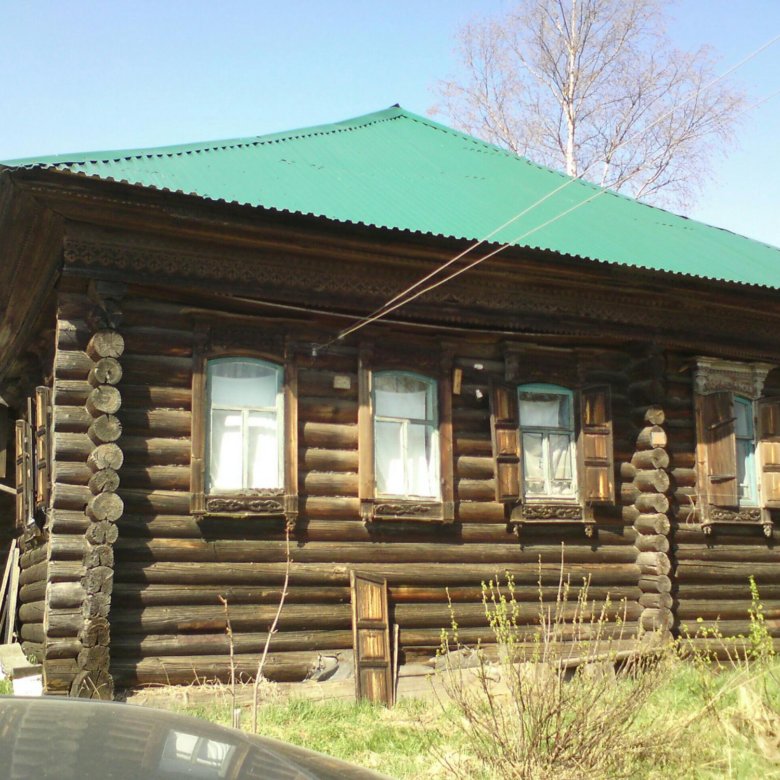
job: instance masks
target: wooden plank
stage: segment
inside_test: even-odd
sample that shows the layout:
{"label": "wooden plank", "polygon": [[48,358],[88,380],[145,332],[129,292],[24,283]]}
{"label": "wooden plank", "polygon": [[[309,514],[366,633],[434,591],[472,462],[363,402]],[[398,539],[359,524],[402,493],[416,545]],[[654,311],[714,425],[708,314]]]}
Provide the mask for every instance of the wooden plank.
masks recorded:
{"label": "wooden plank", "polygon": [[14,552],[16,549],[16,541],[12,539],[9,549],[3,573],[2,579],[0,579],[0,632],[2,632],[3,624],[7,610],[6,599],[14,556]]}
{"label": "wooden plank", "polygon": [[350,574],[352,605],[353,637],[355,664],[356,698],[376,702],[381,702],[391,707],[393,703],[393,686],[389,634],[387,584],[384,578],[356,573],[353,569]]}
{"label": "wooden plank", "polygon": [[7,615],[3,643],[8,645],[13,641],[19,584],[19,549],[15,544],[12,549],[12,559],[10,577],[7,598]]}

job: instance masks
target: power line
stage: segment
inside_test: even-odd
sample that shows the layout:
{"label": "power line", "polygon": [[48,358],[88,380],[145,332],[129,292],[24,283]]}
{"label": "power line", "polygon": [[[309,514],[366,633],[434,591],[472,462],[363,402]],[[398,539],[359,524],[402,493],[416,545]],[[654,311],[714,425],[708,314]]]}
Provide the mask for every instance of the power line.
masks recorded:
{"label": "power line", "polygon": [[[542,224],[511,240],[484,256],[458,270],[452,274],[414,294],[410,294],[428,281],[485,243],[493,236],[545,202],[551,197],[585,176],[589,170],[602,160],[594,160],[587,168],[575,177],[569,178],[563,183],[509,219],[458,254],[391,298],[386,302],[356,323],[340,332],[335,338],[324,344],[317,345],[316,349],[324,349],[371,323],[452,279],[559,219],[610,190],[602,188],[585,200],[573,206]],[[731,74],[771,46],[780,40],[780,33],[763,44],[727,70],[713,79],[698,91],[693,93],[639,132],[625,139],[614,148],[616,150],[633,141],[652,127],[670,117],[683,106],[711,87]],[[778,94],[774,93],[745,110],[751,110]]]}

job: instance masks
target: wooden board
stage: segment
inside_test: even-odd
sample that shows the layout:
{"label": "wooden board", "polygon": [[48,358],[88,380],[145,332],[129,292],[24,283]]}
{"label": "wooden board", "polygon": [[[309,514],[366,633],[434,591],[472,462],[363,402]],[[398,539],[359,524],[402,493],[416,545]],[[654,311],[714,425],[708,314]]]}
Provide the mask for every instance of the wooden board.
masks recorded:
{"label": "wooden board", "polygon": [[15,625],[18,592],[19,586],[19,549],[15,544],[10,552],[11,564],[7,596],[7,603],[5,627],[3,638],[3,644],[9,644],[13,641]]}
{"label": "wooden board", "polygon": [[353,638],[355,662],[356,697],[374,702],[381,702],[391,707],[393,703],[392,669],[390,649],[387,586],[385,579],[358,573],[352,570],[350,578],[353,625]]}

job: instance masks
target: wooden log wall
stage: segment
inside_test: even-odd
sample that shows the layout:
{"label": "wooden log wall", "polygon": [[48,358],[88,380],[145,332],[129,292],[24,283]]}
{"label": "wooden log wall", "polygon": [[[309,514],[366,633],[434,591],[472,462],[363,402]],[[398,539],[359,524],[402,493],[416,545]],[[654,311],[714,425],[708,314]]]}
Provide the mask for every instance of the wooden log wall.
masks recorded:
{"label": "wooden log wall", "polygon": [[[44,632],[47,688],[53,693],[82,689],[81,675],[106,657],[91,647],[109,647],[110,674],[117,685],[191,682],[196,678],[227,678],[229,647],[220,595],[228,599],[238,673],[253,675],[278,603],[286,564],[282,521],[218,517],[194,518],[189,511],[193,321],[185,307],[128,293],[121,304],[122,325],[110,328],[86,285],[68,282],[60,294],[54,397],[55,469]],[[352,646],[349,580],[350,568],[387,577],[393,622],[398,624],[402,661],[429,658],[439,645],[441,629],[449,626],[448,588],[462,641],[490,640],[482,603],[482,581],[513,574],[522,620],[530,626],[537,619],[539,578],[545,598],[554,598],[562,566],[575,589],[588,579],[590,597],[600,603],[608,596],[625,622],[619,630],[626,637],[649,619],[649,610],[668,609],[663,598],[651,599],[646,580],[655,576],[662,585],[663,507],[654,511],[652,472],[664,469],[657,440],[640,418],[659,393],[652,362],[643,351],[594,350],[580,354],[580,382],[611,385],[618,506],[596,508],[596,533],[589,539],[581,523],[553,523],[523,528],[520,536],[507,524],[503,506],[496,502],[489,418],[489,379],[503,376],[505,365],[497,340],[465,340],[457,348],[455,365],[462,373],[460,392],[453,397],[453,413],[457,522],[447,527],[409,523],[364,525],[359,516],[357,437],[357,353],[343,350],[299,358],[299,407],[300,519],[293,539],[290,590],[264,672],[271,680],[302,680],[329,655],[349,656]],[[87,633],[108,608],[108,627],[92,645]],[[98,509],[105,496],[122,498],[117,511]],[[109,358],[117,362],[109,371],[100,362]],[[320,329],[309,336],[321,341]]]}
{"label": "wooden log wall", "polygon": [[[750,626],[748,611],[750,604],[749,576],[755,577],[764,607],[767,628],[774,639],[776,649],[780,649],[780,537],[779,514],[773,512],[775,525],[770,538],[765,537],[761,525],[715,525],[710,534],[705,534],[699,522],[696,482],[696,437],[693,388],[693,355],[669,353],[667,357],[666,378],[668,389],[666,404],[669,451],[671,542],[670,553],[673,583],[672,593],[676,632],[693,636],[703,631],[719,631],[725,638],[748,634]],[[771,371],[765,383],[764,394],[771,397],[780,394],[780,371]]]}
{"label": "wooden log wall", "polygon": [[[592,599],[625,600],[625,634],[637,629],[717,628],[728,637],[748,632],[749,575],[756,576],[770,632],[780,641],[779,530],[767,540],[759,526],[716,526],[709,537],[698,526],[692,356],[638,346],[578,351],[581,384],[609,384],[612,393],[617,506],[596,508],[596,533],[590,539],[578,523],[525,526],[517,536],[496,500],[489,422],[489,379],[504,375],[505,360],[496,340],[474,338],[456,343],[455,368],[461,372],[460,391],[453,398],[456,523],[447,527],[408,523],[364,525],[359,518],[357,435],[357,353],[345,348],[299,359],[299,460],[300,518],[293,541],[291,588],[264,673],[275,681],[303,679],[328,655],[348,656],[352,646],[349,588],[350,568],[386,577],[404,661],[431,657],[450,618],[447,590],[464,642],[490,639],[481,602],[481,582],[511,573],[516,580],[521,619],[530,625],[536,617],[539,576],[545,597],[554,598],[561,563],[574,586],[589,578]],[[120,307],[109,288],[66,279],[60,287],[54,368],[54,480],[48,537],[25,549],[21,558],[20,623],[24,651],[43,658],[48,692],[75,693],[109,684],[176,683],[228,675],[228,643],[220,594],[228,599],[239,674],[253,675],[278,601],[286,563],[282,522],[266,519],[194,518],[189,511],[193,319],[187,307],[128,293]],[[323,340],[310,324],[289,322],[302,342]],[[765,394],[780,395],[780,371],[768,376]],[[534,381],[545,381],[542,364]]]}

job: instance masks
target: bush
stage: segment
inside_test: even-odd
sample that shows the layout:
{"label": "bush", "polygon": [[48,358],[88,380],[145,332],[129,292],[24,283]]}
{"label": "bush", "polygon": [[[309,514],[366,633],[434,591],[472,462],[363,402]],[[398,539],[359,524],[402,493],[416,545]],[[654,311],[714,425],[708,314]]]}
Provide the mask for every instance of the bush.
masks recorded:
{"label": "bush", "polygon": [[463,669],[458,662],[466,648],[459,642],[456,622],[442,637],[442,685],[453,706],[448,707],[450,726],[460,733],[473,762],[455,760],[450,756],[441,756],[454,776],[471,778],[480,773],[499,778],[566,778],[630,776],[632,768],[651,757],[658,761],[683,735],[678,723],[673,728],[662,711],[649,718],[644,706],[678,661],[672,644],[659,635],[625,636],[625,605],[614,605],[608,600],[599,605],[589,602],[587,581],[572,600],[569,583],[561,578],[554,603],[543,601],[540,581],[537,619],[530,625],[523,625],[511,576],[482,584],[486,617],[495,638],[495,648],[476,647],[474,669]]}

